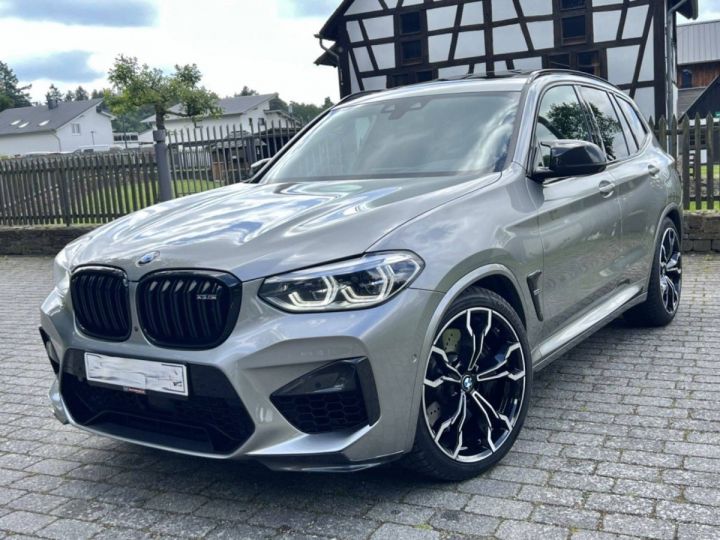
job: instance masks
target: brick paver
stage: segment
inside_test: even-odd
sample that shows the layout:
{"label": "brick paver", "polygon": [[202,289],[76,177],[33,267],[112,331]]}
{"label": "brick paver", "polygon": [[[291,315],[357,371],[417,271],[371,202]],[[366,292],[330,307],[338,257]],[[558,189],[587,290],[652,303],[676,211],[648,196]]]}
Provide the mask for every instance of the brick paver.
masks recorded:
{"label": "brick paver", "polygon": [[51,286],[51,260],[44,258],[0,258],[0,538],[22,535],[49,538],[276,538],[303,537],[437,539],[478,537],[521,538],[720,538],[720,257],[687,256],[683,306],[673,326],[659,330],[632,329],[615,322],[536,376],[534,401],[525,428],[515,448],[500,465],[482,477],[462,483],[438,483],[416,478],[396,466],[350,475],[308,475],[270,472],[259,466],[182,457],[103,439],[59,424],[50,415],[46,394],[52,375],[37,333],[38,306]]}

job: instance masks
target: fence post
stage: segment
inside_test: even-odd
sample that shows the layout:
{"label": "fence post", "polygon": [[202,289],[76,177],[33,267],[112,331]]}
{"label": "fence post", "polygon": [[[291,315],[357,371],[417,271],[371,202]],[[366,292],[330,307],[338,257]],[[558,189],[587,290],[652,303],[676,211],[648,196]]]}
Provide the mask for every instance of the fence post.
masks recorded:
{"label": "fence post", "polygon": [[166,130],[153,130],[153,139],[155,142],[155,150],[158,174],[159,194],[159,201],[164,202],[174,199],[173,189],[168,158],[168,150],[166,142]]}
{"label": "fence post", "polygon": [[667,122],[664,116],[659,118],[658,125],[658,136],[659,142],[663,150],[667,152],[668,148],[667,126]]}
{"label": "fence post", "polygon": [[69,198],[69,187],[66,175],[64,169],[62,159],[56,159],[53,161],[54,171],[56,175],[59,194],[60,206],[63,222],[68,227],[72,225],[72,219]]}
{"label": "fence post", "polygon": [[690,209],[690,179],[689,146],[690,128],[689,119],[687,115],[683,118],[681,140],[680,146],[682,155],[681,174],[683,186],[683,203],[684,209]]}
{"label": "fence post", "polygon": [[710,210],[714,210],[714,167],[715,157],[714,138],[715,124],[713,115],[708,113],[706,121],[706,135],[707,157],[707,162],[706,169],[707,173],[706,184],[706,209]]}

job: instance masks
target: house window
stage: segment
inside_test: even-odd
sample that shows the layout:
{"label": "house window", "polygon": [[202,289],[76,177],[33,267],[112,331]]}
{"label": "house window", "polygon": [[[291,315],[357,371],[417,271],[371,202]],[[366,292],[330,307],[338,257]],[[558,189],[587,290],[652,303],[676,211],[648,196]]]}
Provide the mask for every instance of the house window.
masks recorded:
{"label": "house window", "polygon": [[603,56],[596,49],[591,51],[584,51],[576,53],[564,53],[548,55],[545,59],[545,67],[553,69],[570,69],[580,71],[600,77],[606,77],[606,73],[604,69]]}
{"label": "house window", "polygon": [[682,76],[681,87],[684,88],[692,88],[693,86],[693,74],[691,70],[686,69],[682,71]]}
{"label": "house window", "polygon": [[422,61],[422,44],[421,40],[414,40],[408,41],[401,42],[401,64],[405,65],[410,64],[418,63]]}
{"label": "house window", "polygon": [[566,17],[561,20],[562,30],[562,40],[563,44],[569,44],[582,43],[587,40],[586,22],[586,18],[583,14],[579,16]]}
{"label": "house window", "polygon": [[597,76],[601,76],[601,68],[600,55],[598,51],[589,51],[585,52],[577,53],[577,70],[586,73]]}
{"label": "house window", "polygon": [[586,0],[560,0],[560,10],[566,10],[584,8],[586,4]]}
{"label": "house window", "polygon": [[71,123],[71,133],[74,135],[80,135],[81,133],[81,125],[78,123]]}
{"label": "house window", "polygon": [[571,62],[569,54],[557,54],[553,55],[549,55],[548,58],[547,67],[553,69],[571,69]]}
{"label": "house window", "polygon": [[399,14],[399,27],[401,35],[407,35],[421,32],[422,28],[421,13],[420,11],[416,11],[412,12]]}
{"label": "house window", "polygon": [[431,81],[437,78],[437,70],[423,70],[421,71],[412,71],[388,76],[388,87],[391,88],[417,83]]}

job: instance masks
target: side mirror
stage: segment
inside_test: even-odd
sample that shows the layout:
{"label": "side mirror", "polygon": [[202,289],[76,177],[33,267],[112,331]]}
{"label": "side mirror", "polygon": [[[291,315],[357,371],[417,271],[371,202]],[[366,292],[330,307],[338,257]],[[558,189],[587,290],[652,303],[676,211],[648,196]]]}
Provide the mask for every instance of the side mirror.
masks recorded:
{"label": "side mirror", "polygon": [[542,146],[549,147],[550,151],[547,168],[541,168],[535,172],[534,177],[540,179],[562,177],[590,175],[604,171],[607,167],[607,159],[602,149],[594,143],[578,140],[559,140],[549,143],[542,143]]}
{"label": "side mirror", "polygon": [[250,166],[249,173],[251,178],[253,177],[271,161],[271,158],[265,158],[255,162]]}

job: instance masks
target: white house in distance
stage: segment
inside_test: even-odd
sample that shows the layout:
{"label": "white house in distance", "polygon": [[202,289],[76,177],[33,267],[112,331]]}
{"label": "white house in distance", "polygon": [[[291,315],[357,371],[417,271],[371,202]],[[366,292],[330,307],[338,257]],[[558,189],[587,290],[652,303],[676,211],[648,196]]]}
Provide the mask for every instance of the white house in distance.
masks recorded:
{"label": "white house in distance", "polygon": [[[197,119],[193,119],[175,114],[169,114],[165,121],[167,131],[190,131],[192,140],[204,140],[225,137],[227,129],[233,126],[242,127],[243,131],[252,132],[263,131],[267,128],[282,126],[291,125],[295,122],[294,118],[284,111],[274,107],[273,100],[278,98],[278,94],[267,94],[263,95],[241,96],[219,99],[217,105],[222,111],[220,116]],[[152,132],[155,128],[155,116],[150,116],[142,121],[152,125],[151,129],[139,134],[140,143],[152,143]],[[181,111],[180,106],[175,106],[171,110],[177,112]]]}
{"label": "white house in distance", "polygon": [[103,99],[69,102],[59,102],[49,105],[36,106],[8,109],[0,112],[0,156],[19,156],[35,153],[72,152],[83,147],[113,145],[113,138],[111,121],[113,116],[99,109]]}

